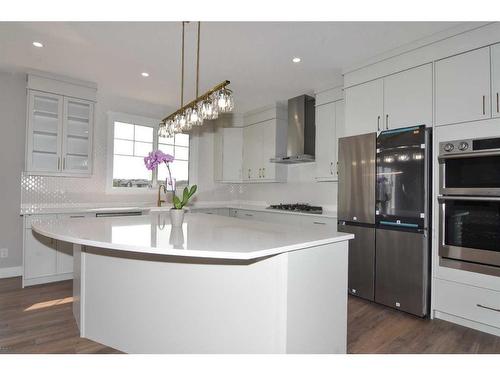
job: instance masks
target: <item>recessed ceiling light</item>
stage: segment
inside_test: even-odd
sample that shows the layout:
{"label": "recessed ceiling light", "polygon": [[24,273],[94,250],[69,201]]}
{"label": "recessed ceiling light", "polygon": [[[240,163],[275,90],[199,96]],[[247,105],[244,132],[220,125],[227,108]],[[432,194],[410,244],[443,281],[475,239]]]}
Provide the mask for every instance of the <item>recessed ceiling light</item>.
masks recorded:
{"label": "recessed ceiling light", "polygon": [[144,77],[149,77],[149,73],[145,72],[143,72],[140,74]]}
{"label": "recessed ceiling light", "polygon": [[43,44],[40,42],[35,41],[31,44],[34,44],[32,45],[39,48],[43,47]]}
{"label": "recessed ceiling light", "polygon": [[301,58],[299,57],[294,57],[292,60],[293,63],[297,63],[301,62]]}

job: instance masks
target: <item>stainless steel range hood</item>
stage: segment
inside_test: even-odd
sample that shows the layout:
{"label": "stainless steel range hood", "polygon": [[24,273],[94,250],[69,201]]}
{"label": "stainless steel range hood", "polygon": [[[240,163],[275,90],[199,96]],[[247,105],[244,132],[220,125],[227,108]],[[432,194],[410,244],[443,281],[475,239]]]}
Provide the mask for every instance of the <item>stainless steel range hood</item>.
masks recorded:
{"label": "stainless steel range hood", "polygon": [[315,161],[315,100],[312,96],[302,95],[288,100],[288,117],[287,140],[287,155],[283,157],[270,158],[270,162],[286,164],[295,164]]}

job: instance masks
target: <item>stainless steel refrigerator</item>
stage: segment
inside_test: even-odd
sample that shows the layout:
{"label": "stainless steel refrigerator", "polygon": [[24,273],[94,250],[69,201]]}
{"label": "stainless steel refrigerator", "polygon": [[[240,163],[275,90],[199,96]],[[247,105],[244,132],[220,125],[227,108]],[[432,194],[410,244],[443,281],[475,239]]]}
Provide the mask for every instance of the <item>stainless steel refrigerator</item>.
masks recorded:
{"label": "stainless steel refrigerator", "polygon": [[355,234],[355,238],[349,242],[349,255],[348,288],[349,293],[369,300],[374,300],[375,260],[375,179],[376,167],[375,163],[376,151],[376,133],[340,138],[339,143],[338,178],[339,178],[338,193],[338,231]]}
{"label": "stainless steel refrigerator", "polygon": [[349,244],[349,264],[348,293],[423,317],[428,314],[429,288],[429,250],[430,208],[429,204],[430,188],[430,130],[426,130],[424,125],[408,128],[385,131],[379,134],[373,133],[339,139],[338,231],[351,233],[356,236]]}

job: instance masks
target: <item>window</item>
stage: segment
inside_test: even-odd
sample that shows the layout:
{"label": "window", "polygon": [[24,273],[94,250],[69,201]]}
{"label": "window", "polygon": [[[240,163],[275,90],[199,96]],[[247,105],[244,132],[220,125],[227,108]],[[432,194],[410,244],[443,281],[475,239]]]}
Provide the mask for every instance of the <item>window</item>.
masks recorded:
{"label": "window", "polygon": [[168,174],[166,166],[162,164],[157,171],[148,171],[145,167],[143,158],[154,149],[159,149],[166,153],[173,155],[175,159],[171,166],[172,177],[175,179],[177,186],[188,185],[189,165],[189,134],[177,134],[172,138],[159,138],[156,134],[157,129],[146,121],[142,124],[140,119],[136,121],[112,121],[113,135],[112,178],[112,186],[116,188],[150,188],[160,181],[164,181]]}

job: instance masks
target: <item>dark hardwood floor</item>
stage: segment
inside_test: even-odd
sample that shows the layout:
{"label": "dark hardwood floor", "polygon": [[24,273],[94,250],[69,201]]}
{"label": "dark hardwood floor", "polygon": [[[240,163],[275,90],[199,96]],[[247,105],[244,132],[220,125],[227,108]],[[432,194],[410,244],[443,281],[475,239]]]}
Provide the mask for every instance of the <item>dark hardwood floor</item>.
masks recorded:
{"label": "dark hardwood floor", "polygon": [[[80,338],[78,330],[72,314],[72,281],[67,281],[30,287],[21,289],[21,278],[0,279],[0,353],[119,353],[118,351],[89,340]],[[350,296],[349,301],[348,328],[348,353],[500,353],[500,337],[494,336],[439,320],[424,320]]]}

